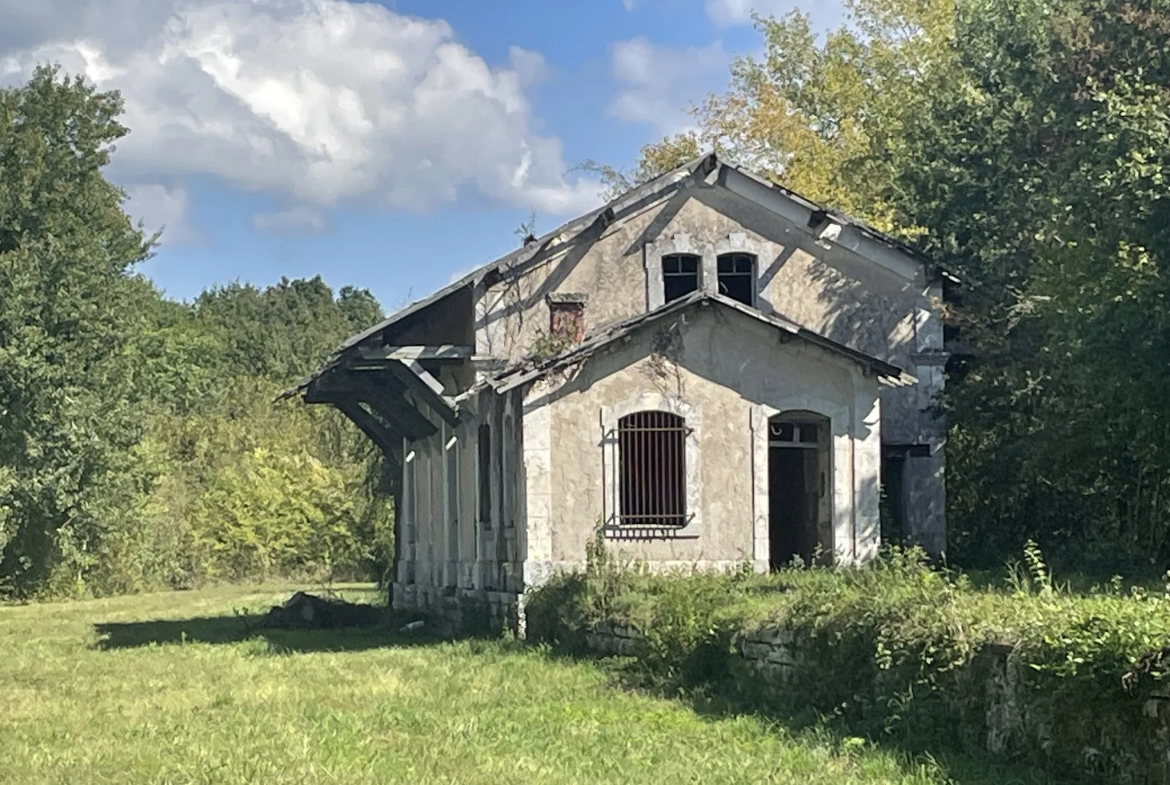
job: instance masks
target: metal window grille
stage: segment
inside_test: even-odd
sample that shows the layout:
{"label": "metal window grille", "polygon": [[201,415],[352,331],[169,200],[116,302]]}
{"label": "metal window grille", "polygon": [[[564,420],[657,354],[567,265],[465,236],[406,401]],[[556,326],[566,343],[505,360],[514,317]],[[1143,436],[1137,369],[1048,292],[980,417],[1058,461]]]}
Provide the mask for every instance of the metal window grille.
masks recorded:
{"label": "metal window grille", "polygon": [[717,260],[718,289],[721,294],[750,306],[754,301],[755,275],[756,259],[752,254],[722,254]]}
{"label": "metal window grille", "polygon": [[700,257],[684,254],[672,254],[662,257],[664,302],[669,302],[698,290],[699,284]]}
{"label": "metal window grille", "polygon": [[619,521],[622,526],[649,527],[683,527],[688,519],[686,504],[686,439],[689,432],[683,417],[662,411],[641,411],[622,417],[618,422],[619,472]]}

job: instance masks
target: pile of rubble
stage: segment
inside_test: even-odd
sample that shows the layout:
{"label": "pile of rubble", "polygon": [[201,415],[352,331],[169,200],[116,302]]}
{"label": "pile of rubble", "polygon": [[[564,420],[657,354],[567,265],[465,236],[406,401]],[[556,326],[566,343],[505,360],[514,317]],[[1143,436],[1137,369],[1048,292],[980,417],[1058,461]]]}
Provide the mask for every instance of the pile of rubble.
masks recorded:
{"label": "pile of rubble", "polygon": [[272,606],[263,618],[262,626],[270,628],[297,629],[333,629],[377,626],[386,621],[386,609],[372,605],[352,603],[338,599],[325,598],[298,591],[282,605]]}

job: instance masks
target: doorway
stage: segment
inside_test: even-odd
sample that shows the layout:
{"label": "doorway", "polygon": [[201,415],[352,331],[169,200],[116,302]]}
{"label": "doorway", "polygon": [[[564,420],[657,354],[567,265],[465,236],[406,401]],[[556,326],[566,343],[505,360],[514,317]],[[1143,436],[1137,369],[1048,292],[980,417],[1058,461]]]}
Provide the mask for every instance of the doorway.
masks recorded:
{"label": "doorway", "polygon": [[832,540],[827,505],[829,468],[828,463],[829,423],[827,418],[809,413],[786,413],[769,419],[768,479],[769,497],[769,564],[772,571],[791,565],[798,559],[805,565],[811,565],[820,553],[820,561],[826,561],[832,553]]}

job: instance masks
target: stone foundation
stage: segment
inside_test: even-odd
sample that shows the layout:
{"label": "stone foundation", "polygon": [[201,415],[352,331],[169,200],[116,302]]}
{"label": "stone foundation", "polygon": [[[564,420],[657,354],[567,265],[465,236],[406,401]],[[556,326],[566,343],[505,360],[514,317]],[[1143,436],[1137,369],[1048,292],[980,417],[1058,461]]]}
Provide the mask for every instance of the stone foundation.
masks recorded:
{"label": "stone foundation", "polygon": [[516,593],[448,587],[437,587],[415,584],[394,583],[392,587],[391,607],[400,612],[425,614],[433,630],[441,635],[454,635],[458,633],[476,633],[495,634],[507,631],[522,635],[521,595]]}

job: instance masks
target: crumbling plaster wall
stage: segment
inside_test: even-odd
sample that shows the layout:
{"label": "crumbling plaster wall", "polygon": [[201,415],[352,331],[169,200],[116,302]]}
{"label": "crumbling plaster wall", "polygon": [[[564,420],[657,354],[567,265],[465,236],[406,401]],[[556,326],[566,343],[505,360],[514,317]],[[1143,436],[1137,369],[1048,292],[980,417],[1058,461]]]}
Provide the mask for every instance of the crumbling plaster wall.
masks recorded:
{"label": "crumbling plaster wall", "polygon": [[[638,400],[659,400],[668,408],[690,410],[696,429],[697,476],[698,488],[688,489],[698,503],[688,536],[617,540],[617,549],[659,567],[692,565],[718,569],[749,561],[760,570],[767,569],[767,417],[784,411],[809,410],[830,417],[832,434],[831,485],[834,546],[840,562],[869,558],[878,544],[878,477],[880,450],[880,409],[877,379],[862,376],[853,363],[797,340],[782,344],[775,329],[729,309],[712,306],[689,309],[672,320],[677,341],[669,339],[671,321],[648,326],[620,344],[586,361],[570,376],[535,385],[525,397],[525,475],[529,508],[526,585],[538,585],[553,570],[582,564],[587,539],[615,512],[606,500],[605,457],[604,413]],[[675,347],[660,355],[653,351],[666,345]]]}
{"label": "crumbling plaster wall", "polygon": [[558,252],[518,276],[506,276],[504,280],[478,293],[476,316],[476,354],[516,360],[526,355],[549,329],[549,310],[544,298],[552,292],[587,293],[589,298],[584,310],[586,331],[645,312],[646,296],[641,267],[641,249],[647,235],[653,235],[655,222],[667,203],[658,203],[631,217],[613,224],[593,239],[583,238],[579,243]]}
{"label": "crumbling plaster wall", "polygon": [[560,253],[522,274],[476,294],[476,353],[516,359],[537,347],[550,319],[544,297],[549,292],[588,292],[585,319],[587,330],[637,315],[661,303],[660,256],[671,251],[702,256],[706,287],[714,287],[716,256],[737,251],[755,254],[758,260],[758,308],[777,313],[829,338],[897,365],[918,377],[917,385],[882,389],[882,431],[885,444],[926,445],[930,454],[906,458],[904,475],[905,533],[935,555],[945,549],[945,421],[934,413],[935,404],[943,389],[945,359],[940,312],[942,286],[927,279],[922,266],[907,260],[897,272],[831,242],[822,244],[805,229],[725,187],[699,185],[682,191],[606,228],[599,236]]}
{"label": "crumbling plaster wall", "polygon": [[660,257],[664,253],[693,253],[703,258],[704,286],[715,289],[715,260],[719,254],[738,251],[757,255],[759,306],[762,311],[778,313],[829,338],[902,367],[924,381],[918,388],[884,392],[886,441],[900,443],[922,443],[940,429],[919,414],[942,387],[941,364],[935,356],[942,351],[942,328],[939,316],[940,288],[928,282],[920,265],[905,261],[905,277],[831,243],[823,248],[807,230],[733,192],[715,186],[696,186],[673,196],[628,219],[616,222],[591,242],[584,242],[480,293],[477,314],[477,353],[516,359],[529,351],[548,328],[549,317],[544,295],[550,292],[582,292],[590,294],[585,316],[587,330],[642,313],[661,303]]}

